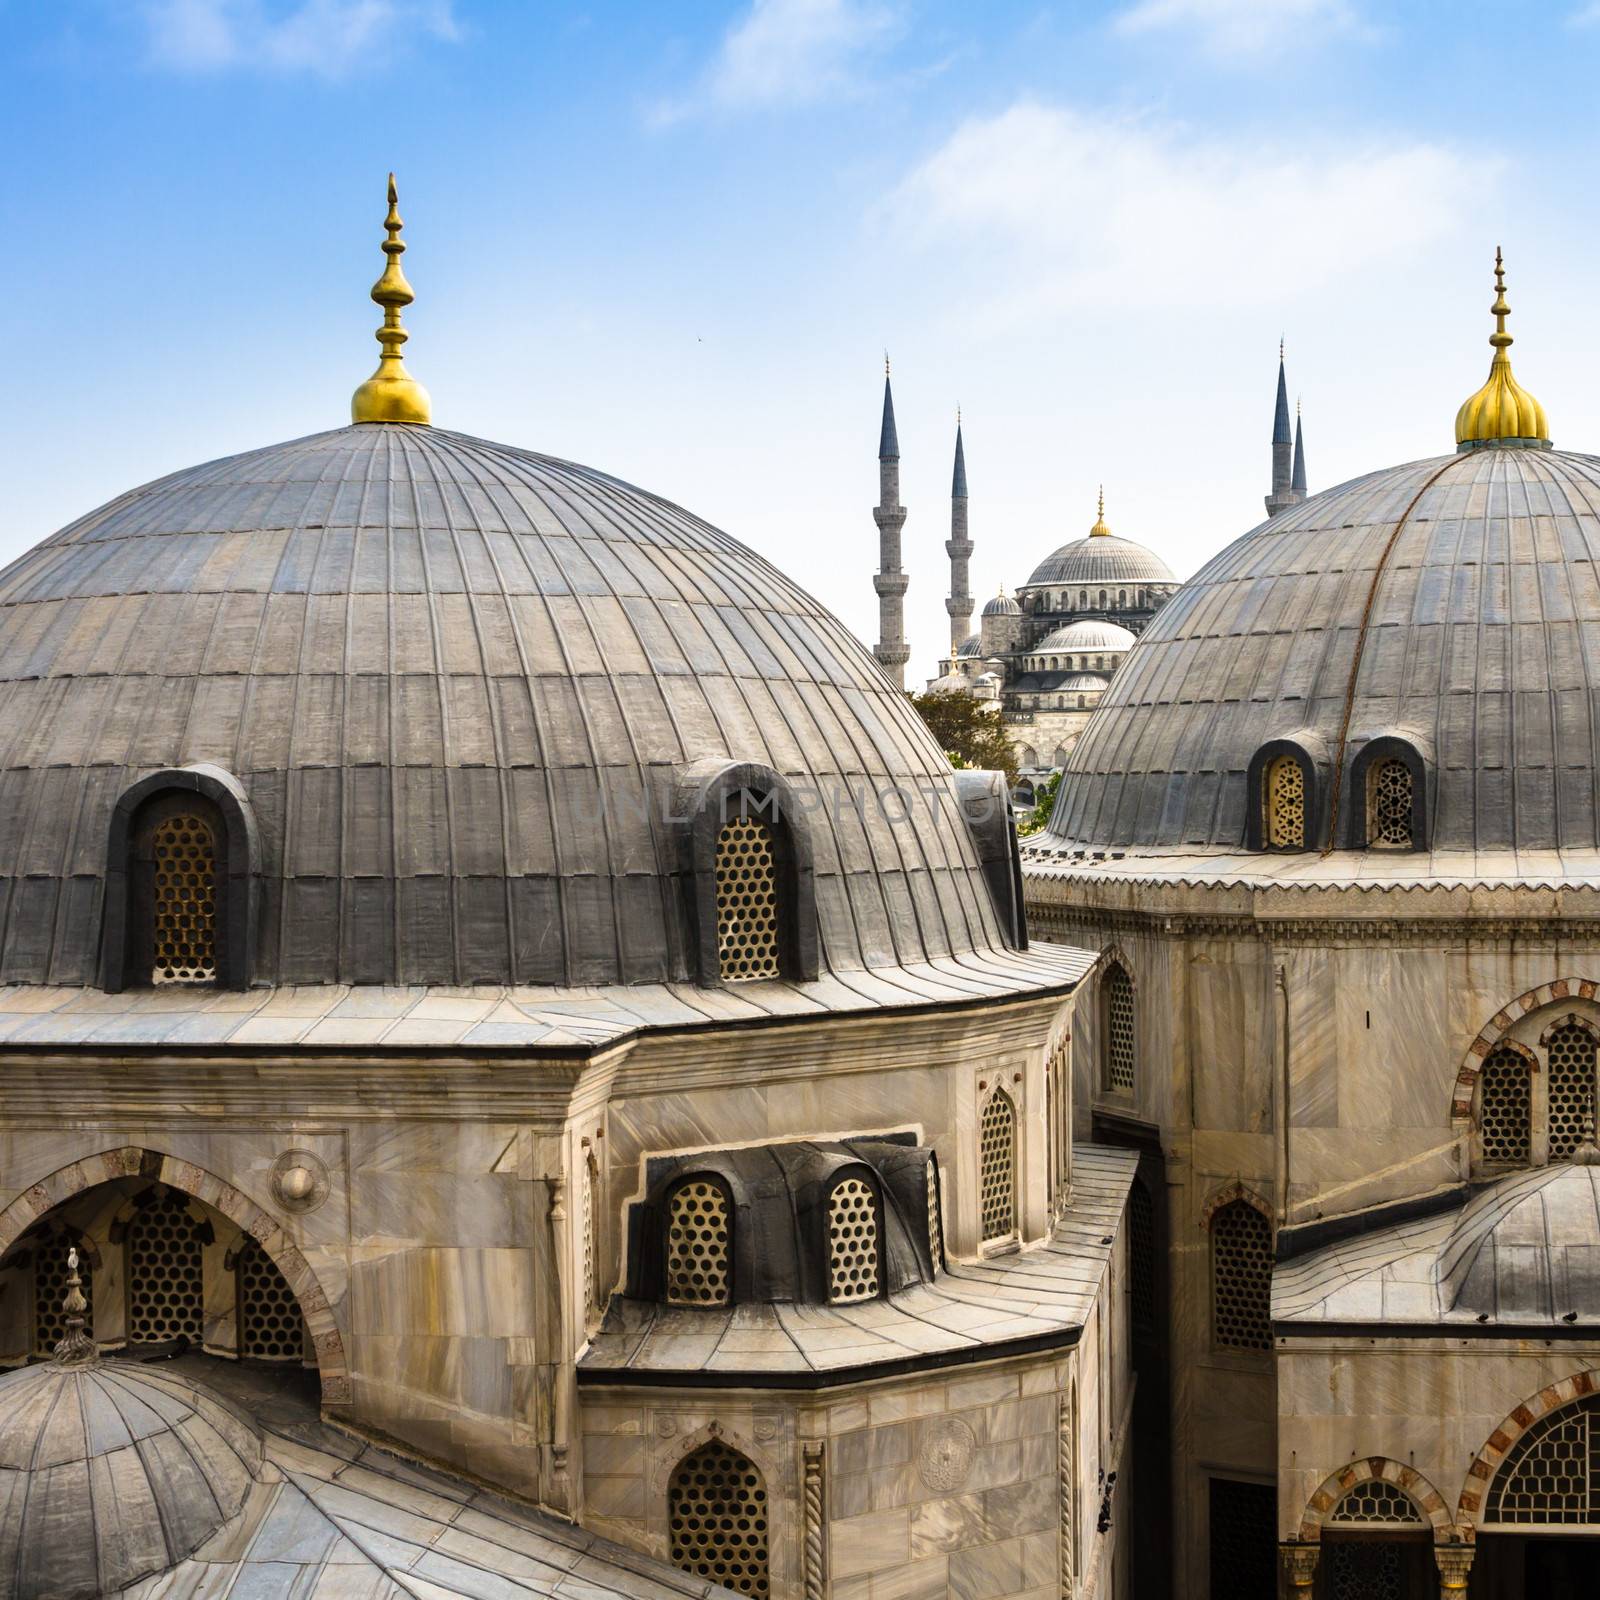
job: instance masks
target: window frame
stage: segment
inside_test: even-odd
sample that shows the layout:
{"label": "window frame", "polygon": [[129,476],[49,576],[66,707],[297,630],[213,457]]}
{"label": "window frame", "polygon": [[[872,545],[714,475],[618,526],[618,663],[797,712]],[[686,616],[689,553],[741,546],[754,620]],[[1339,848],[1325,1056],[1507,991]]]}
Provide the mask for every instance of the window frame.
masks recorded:
{"label": "window frame", "polygon": [[[830,1307],[860,1305],[885,1298],[887,1294],[885,1203],[883,1187],[876,1172],[867,1163],[846,1163],[829,1175],[817,1212],[820,1234],[818,1257],[821,1266],[825,1291],[824,1303]],[[832,1211],[835,1194],[844,1182],[854,1180],[864,1183],[870,1196],[875,1230],[876,1284],[872,1295],[845,1300],[835,1299],[833,1291]]]}
{"label": "window frame", "polygon": [[[1265,742],[1253,753],[1247,772],[1246,846],[1249,850],[1285,854],[1302,854],[1315,849],[1324,832],[1324,785],[1318,780],[1319,766],[1308,746],[1295,737],[1280,737]],[[1266,816],[1268,803],[1267,780],[1276,763],[1287,756],[1300,765],[1304,792],[1304,837],[1301,845],[1273,845],[1269,843]]]}
{"label": "window frame", "polygon": [[[1350,830],[1347,845],[1351,848],[1398,855],[1426,853],[1430,847],[1427,835],[1428,796],[1428,764],[1419,748],[1408,739],[1392,734],[1385,734],[1368,740],[1355,756],[1350,768],[1349,791]],[[1370,776],[1375,766],[1394,759],[1404,762],[1411,776],[1411,839],[1409,845],[1382,845],[1371,842],[1368,792]]]}
{"label": "window frame", "polygon": [[[737,1211],[733,1186],[725,1175],[713,1169],[702,1168],[691,1172],[676,1174],[662,1192],[659,1205],[657,1239],[660,1273],[658,1298],[661,1304],[680,1310],[721,1311],[737,1304],[740,1279],[736,1264],[735,1248],[738,1231]],[[725,1242],[727,1289],[726,1297],[720,1301],[686,1300],[673,1299],[671,1291],[670,1242],[674,1201],[679,1192],[693,1183],[709,1183],[720,1190],[726,1207],[727,1223]]]}
{"label": "window frame", "polygon": [[[1101,1095],[1113,1097],[1125,1104],[1136,1100],[1139,1087],[1138,1056],[1138,990],[1131,967],[1119,949],[1107,953],[1096,981],[1098,1008],[1097,1020],[1100,1034],[1098,1091]],[[1112,981],[1118,973],[1127,985],[1130,1014],[1130,1041],[1129,1086],[1125,1088],[1114,1085],[1112,1067]]]}
{"label": "window frame", "polygon": [[[1020,1242],[1022,1236],[1021,1173],[1020,1141],[1021,1109],[1018,1099],[1009,1093],[1005,1085],[997,1082],[980,1100],[975,1128],[976,1156],[974,1167],[978,1180],[976,1192],[977,1212],[976,1234],[981,1254],[994,1253]],[[1010,1133],[1011,1227],[1007,1232],[993,1235],[986,1234],[983,1191],[984,1184],[983,1131],[991,1107],[1002,1097],[1010,1110]]]}
{"label": "window frame", "polygon": [[[1244,1362],[1253,1367],[1273,1358],[1275,1344],[1271,1320],[1271,1269],[1276,1243],[1276,1232],[1271,1211],[1259,1196],[1239,1184],[1220,1193],[1207,1205],[1204,1222],[1208,1243],[1209,1350],[1213,1358]],[[1261,1346],[1225,1341],[1219,1334],[1217,1250],[1217,1219],[1237,1207],[1242,1207],[1260,1216],[1267,1228],[1267,1262],[1265,1341]]]}

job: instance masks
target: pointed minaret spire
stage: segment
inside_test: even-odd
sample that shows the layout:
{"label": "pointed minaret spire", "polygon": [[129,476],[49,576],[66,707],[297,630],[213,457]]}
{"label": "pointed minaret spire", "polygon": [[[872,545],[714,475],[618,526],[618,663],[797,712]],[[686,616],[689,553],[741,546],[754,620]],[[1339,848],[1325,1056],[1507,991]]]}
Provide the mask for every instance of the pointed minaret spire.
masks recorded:
{"label": "pointed minaret spire", "polygon": [[1292,491],[1300,500],[1304,499],[1307,493],[1302,421],[1299,402],[1297,398],[1295,423],[1293,467],[1291,486]]}
{"label": "pointed minaret spire", "polygon": [[897,689],[904,690],[904,670],[910,654],[904,635],[904,597],[909,580],[901,567],[901,535],[907,512],[899,503],[899,450],[893,405],[888,355],[886,351],[883,411],[879,448],[880,504],[872,512],[880,534],[880,566],[873,579],[880,607],[880,639],[872,650],[886,676]]}
{"label": "pointed minaret spire", "polygon": [[950,592],[945,604],[950,622],[950,654],[953,662],[961,645],[970,634],[974,602],[969,589],[969,561],[974,547],[968,533],[968,491],[960,408],[955,445],[952,487],[951,534],[945,546],[950,563]]}
{"label": "pointed minaret spire", "polygon": [[401,311],[415,299],[399,261],[407,247],[400,237],[403,225],[397,206],[397,189],[394,174],[390,172],[387,189],[388,211],[384,226],[388,236],[381,247],[387,260],[383,271],[369,293],[383,311],[383,324],[375,333],[382,353],[375,373],[355,391],[352,400],[352,420],[356,423],[399,423],[425,425],[431,421],[431,402],[427,390],[406,371],[400,350],[409,337],[401,322]]}
{"label": "pointed minaret spire", "polygon": [[1272,440],[1272,470],[1271,489],[1264,503],[1270,516],[1275,516],[1304,497],[1296,495],[1293,488],[1293,433],[1288,402],[1283,340],[1280,338],[1280,354]]}

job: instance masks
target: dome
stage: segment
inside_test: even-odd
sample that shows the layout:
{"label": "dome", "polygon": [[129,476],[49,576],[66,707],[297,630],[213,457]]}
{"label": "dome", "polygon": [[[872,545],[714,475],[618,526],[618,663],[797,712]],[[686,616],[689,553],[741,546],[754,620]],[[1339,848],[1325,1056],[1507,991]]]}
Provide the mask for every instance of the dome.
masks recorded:
{"label": "dome", "polygon": [[[677,506],[595,470],[427,426],[364,422],[181,471],[123,495],[65,528],[0,572],[0,879],[13,894],[0,962],[8,982],[95,983],[110,823],[120,795],[154,772],[210,764],[236,779],[259,829],[255,983],[649,983],[685,980],[696,970],[675,786],[687,763],[757,762],[829,801],[809,811],[821,963],[834,970],[929,959],[1004,942],[948,762],[919,717],[840,622],[766,560]],[[866,811],[891,784],[935,799],[912,817]]]}
{"label": "dome", "polygon": [[1094,585],[1151,583],[1170,584],[1177,582],[1171,571],[1158,555],[1141,545],[1112,534],[1095,534],[1063,544],[1042,561],[1033,571],[1024,587],[1071,584]]}
{"label": "dome", "polygon": [[1130,651],[1072,754],[1050,841],[1096,848],[1238,851],[1246,843],[1247,775],[1252,758],[1268,739],[1296,739],[1331,774],[1342,767],[1346,817],[1350,765],[1366,743],[1390,733],[1417,750],[1426,769],[1424,836],[1433,851],[1594,850],[1600,846],[1600,781],[1592,707],[1600,698],[1600,577],[1600,458],[1546,449],[1488,447],[1393,467],[1328,490],[1253,528],[1216,556],[1166,604]]}
{"label": "dome", "polygon": [[1081,653],[1085,651],[1126,651],[1136,643],[1136,636],[1128,629],[1107,621],[1085,619],[1059,626],[1037,644],[1030,647],[1030,653],[1053,651]]}
{"label": "dome", "polygon": [[1104,691],[1109,685],[1109,680],[1101,675],[1089,672],[1077,672],[1064,675],[1054,687],[1061,691],[1095,692]]}
{"label": "dome", "polygon": [[974,658],[981,655],[981,636],[975,632],[960,644],[955,653],[957,658],[962,659]]}
{"label": "dome", "polygon": [[981,617],[1002,616],[1014,616],[1022,614],[1018,601],[1002,592],[989,600],[983,607],[981,613]]}
{"label": "dome", "polygon": [[16,1369],[0,1377],[0,1472],[8,1499],[7,1538],[0,1559],[0,1592],[13,1600],[69,1600],[116,1593],[185,1559],[240,1510],[261,1463],[260,1441],[250,1427],[195,1383],[135,1364],[106,1363],[71,1368],[52,1362]]}

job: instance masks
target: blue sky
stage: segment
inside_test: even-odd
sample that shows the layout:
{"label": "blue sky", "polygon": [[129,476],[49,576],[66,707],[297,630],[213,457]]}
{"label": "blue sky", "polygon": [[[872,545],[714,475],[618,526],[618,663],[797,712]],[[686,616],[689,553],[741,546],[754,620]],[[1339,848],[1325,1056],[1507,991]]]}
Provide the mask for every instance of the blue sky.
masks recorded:
{"label": "blue sky", "polygon": [[1182,574],[1260,518],[1277,339],[1287,335],[1291,386],[1304,397],[1312,488],[1450,446],[1454,408],[1487,371],[1491,252],[1506,246],[1518,376],[1545,402],[1558,445],[1600,449],[1599,228],[1593,218],[1600,4],[1378,4],[1363,0],[1123,0],[1110,4],[841,0],[627,4],[438,0],[0,0],[1,361],[0,560],[129,485],[196,461],[342,423],[351,389],[371,370],[384,174],[398,172],[415,289],[408,362],[433,393],[437,423],[589,462],[682,502],[791,569],[869,641],[875,631],[875,450],[883,348],[893,353],[902,450],[913,674],[927,676],[943,643],[950,454],[957,403],[965,415],[979,596],[1088,528],[1102,480],[1114,529],[1159,548]]}

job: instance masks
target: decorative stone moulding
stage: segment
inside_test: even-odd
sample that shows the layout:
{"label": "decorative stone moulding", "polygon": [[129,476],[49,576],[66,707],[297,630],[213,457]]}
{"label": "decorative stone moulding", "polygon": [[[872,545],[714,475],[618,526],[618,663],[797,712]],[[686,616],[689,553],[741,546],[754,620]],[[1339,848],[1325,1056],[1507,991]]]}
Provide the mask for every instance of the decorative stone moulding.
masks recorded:
{"label": "decorative stone moulding", "polygon": [[1459,1069],[1452,1100],[1452,1117],[1456,1120],[1470,1120],[1473,1095],[1477,1079],[1485,1060],[1500,1041],[1502,1035],[1524,1016],[1541,1007],[1563,1000],[1573,999],[1593,1001],[1600,986],[1594,980],[1566,977],[1543,984],[1522,994],[1498,1012],[1486,1023],[1472,1043]]}
{"label": "decorative stone moulding", "polygon": [[930,1423],[925,1431],[918,1458],[919,1475],[927,1488],[937,1494],[947,1494],[960,1488],[969,1477],[976,1450],[975,1436],[970,1426],[960,1418],[945,1418]]}
{"label": "decorative stone moulding", "polygon": [[274,1162],[269,1180],[274,1200],[286,1211],[304,1213],[318,1209],[326,1200],[330,1189],[330,1178],[325,1164],[314,1152],[295,1148],[284,1151]]}

